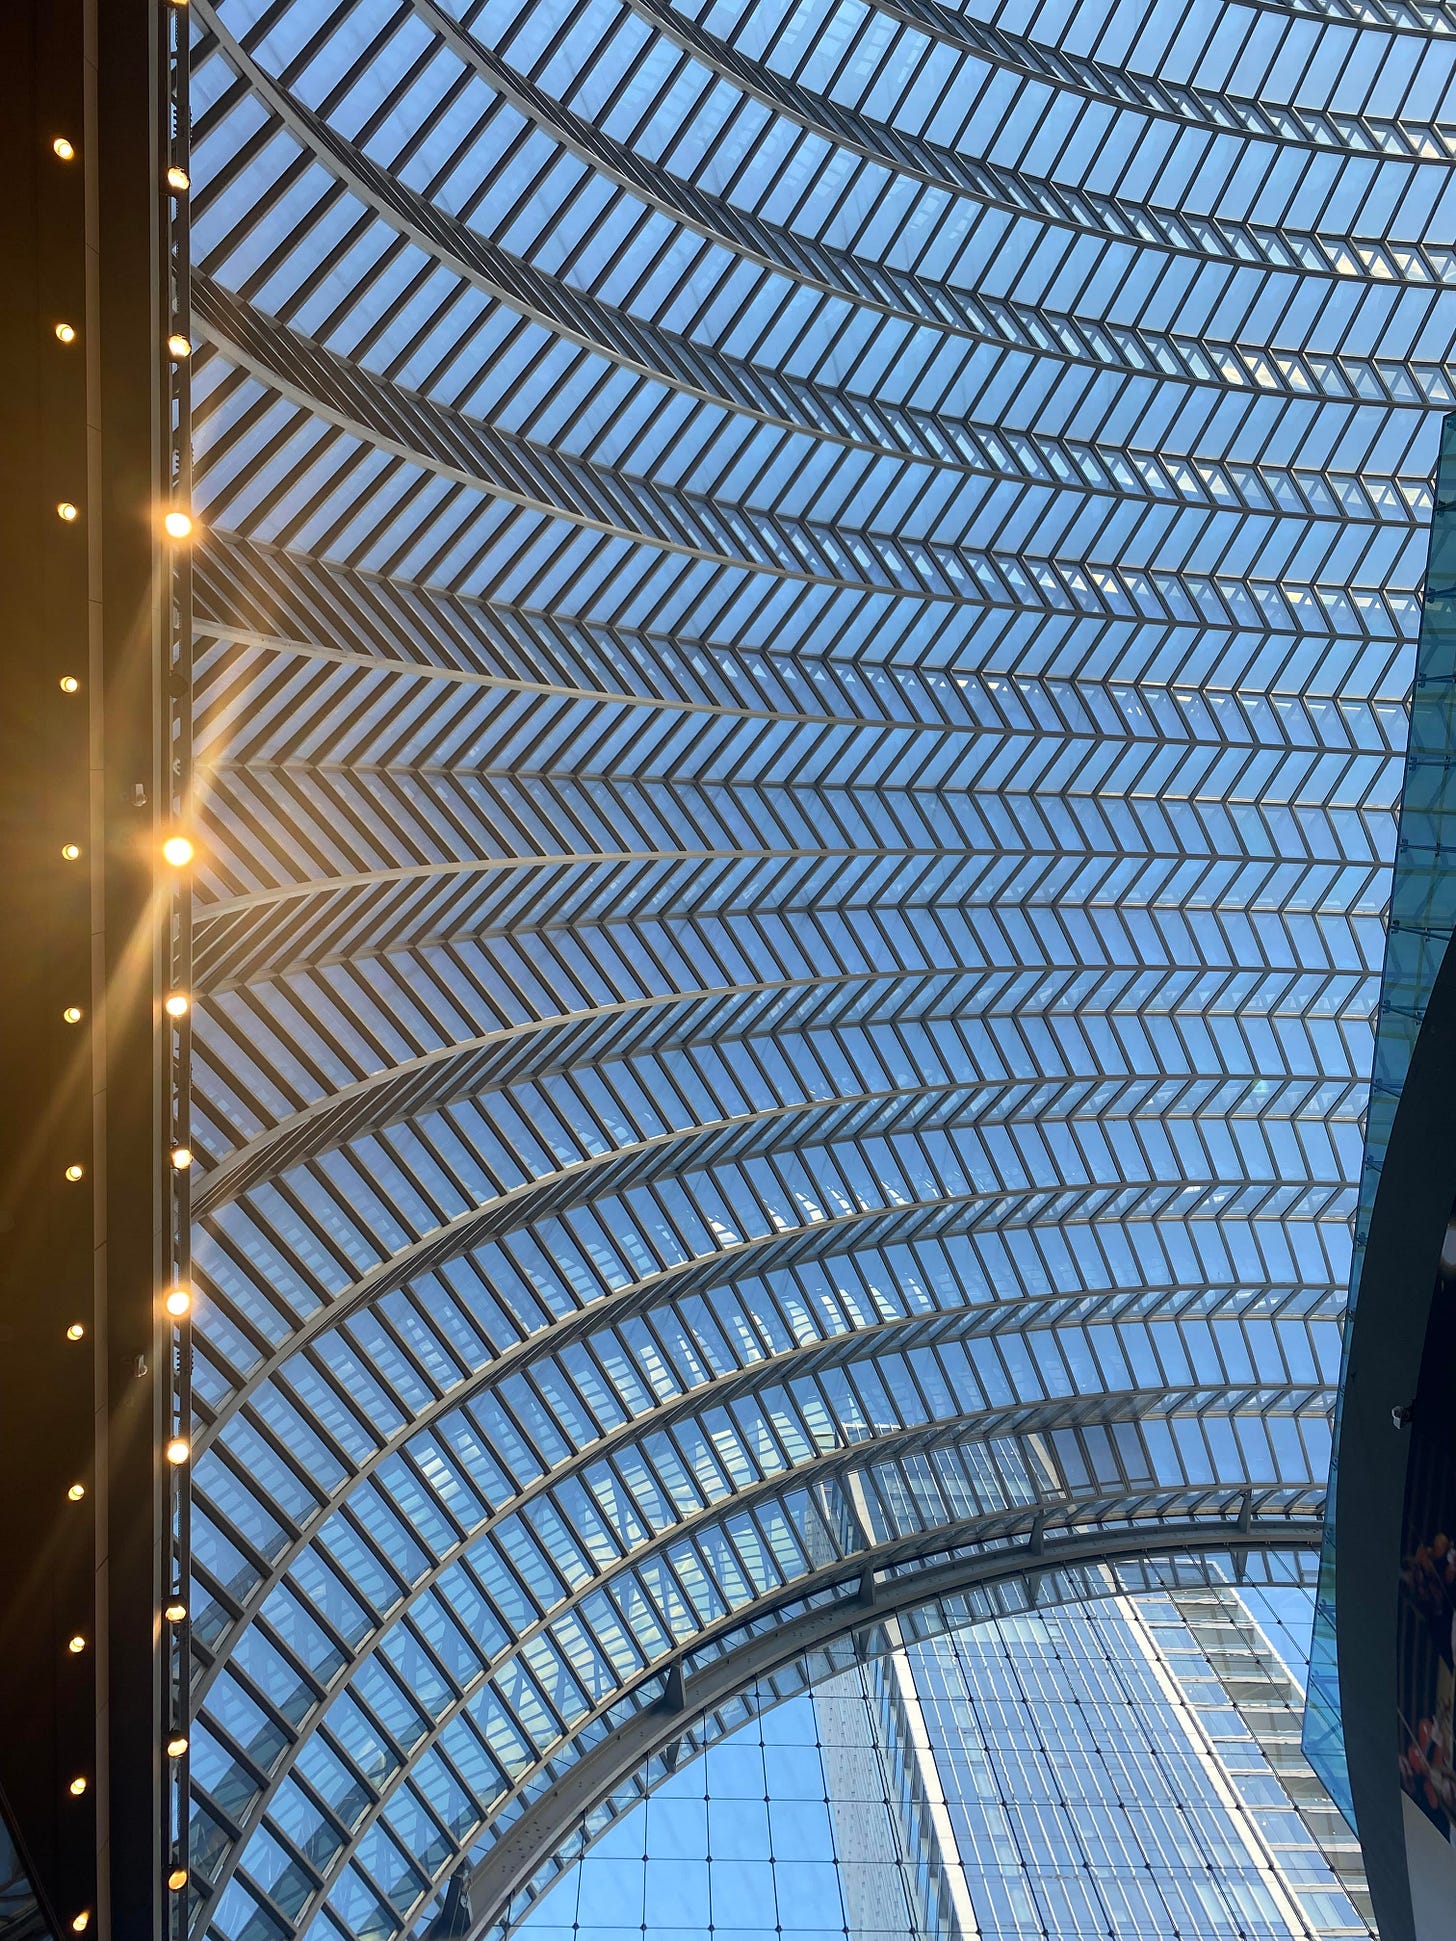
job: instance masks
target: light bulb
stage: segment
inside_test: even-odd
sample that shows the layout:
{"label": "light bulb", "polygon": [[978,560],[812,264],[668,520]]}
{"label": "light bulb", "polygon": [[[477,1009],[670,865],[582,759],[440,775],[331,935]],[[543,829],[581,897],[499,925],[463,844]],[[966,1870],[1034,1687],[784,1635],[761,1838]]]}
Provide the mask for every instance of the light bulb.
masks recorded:
{"label": "light bulb", "polygon": [[80,1322],[73,1322],[66,1328],[66,1339],[72,1342],[77,1342],[84,1338],[85,1332],[84,1324]]}
{"label": "light bulb", "polygon": [[79,1482],[71,1484],[67,1491],[68,1500],[76,1503],[85,1497],[85,1486]]}
{"label": "light bulb", "polygon": [[67,322],[61,321],[54,326],[54,333],[59,342],[67,346],[75,341],[76,334],[74,326]]}
{"label": "light bulb", "polygon": [[168,1462],[174,1466],[179,1466],[187,1462],[190,1452],[189,1445],[185,1438],[175,1437],[167,1443],[165,1452]]}
{"label": "light bulb", "polygon": [[74,1183],[79,1182],[84,1176],[84,1167],[79,1164],[72,1164],[66,1167],[64,1175],[67,1182]]}
{"label": "light bulb", "polygon": [[87,1788],[87,1780],[82,1776],[76,1776],[69,1784],[69,1790],[72,1796],[79,1797],[84,1794]]}
{"label": "light bulb", "polygon": [[62,1014],[63,1021],[73,1025],[80,1022],[83,1017],[83,1010],[78,1006],[72,1005],[65,1008]]}
{"label": "light bulb", "polygon": [[169,1756],[175,1758],[181,1757],[187,1751],[188,1741],[184,1735],[178,1734],[168,1740],[166,1750]]}
{"label": "light bulb", "polygon": [[167,348],[169,353],[174,359],[181,360],[186,358],[190,355],[192,348],[191,342],[182,332],[172,332],[167,339]]}
{"label": "light bulb", "polygon": [[63,500],[57,504],[56,509],[58,515],[63,522],[70,523],[75,521],[79,515],[77,506],[72,502]]}
{"label": "light bulb", "polygon": [[187,538],[192,530],[192,519],[185,511],[173,511],[166,514],[164,520],[164,528],[169,537],[178,540]]}
{"label": "light bulb", "polygon": [[194,853],[193,845],[186,837],[174,836],[167,839],[162,845],[162,853],[166,862],[175,867],[183,867],[192,860]]}
{"label": "light bulb", "polygon": [[[186,1887],[188,1880],[187,1869],[179,1867],[172,1870],[168,1876],[168,1887],[174,1891],[179,1891]],[[185,4],[185,0],[174,0],[174,4]]]}
{"label": "light bulb", "polygon": [[62,692],[68,694],[74,694],[79,690],[80,684],[78,679],[72,675],[60,676],[59,685]]}
{"label": "light bulb", "polygon": [[193,1162],[193,1155],[190,1149],[184,1146],[180,1146],[172,1150],[170,1157],[173,1168],[180,1171],[184,1171],[190,1168]]}
{"label": "light bulb", "polygon": [[61,851],[62,859],[69,861],[79,860],[81,854],[80,846],[73,842],[63,844]]}
{"label": "light bulb", "polygon": [[191,1293],[185,1288],[177,1287],[170,1290],[165,1297],[164,1304],[165,1310],[170,1316],[180,1319],[188,1314],[191,1304]]}
{"label": "light bulb", "polygon": [[63,161],[69,162],[74,159],[76,151],[71,141],[63,136],[57,136],[52,143],[52,149],[56,156]]}
{"label": "light bulb", "polygon": [[180,193],[186,191],[190,185],[190,179],[187,173],[179,166],[173,165],[166,171],[166,179],[169,187],[174,191]]}
{"label": "light bulb", "polygon": [[90,1915],[88,1911],[82,1911],[74,1916],[71,1923],[72,1931],[78,1933],[85,1932],[89,1926],[90,1920]]}
{"label": "light bulb", "polygon": [[166,1607],[164,1614],[168,1621],[174,1623],[180,1623],[186,1618],[187,1612],[185,1604],[179,1601],[175,1601]]}
{"label": "light bulb", "polygon": [[83,1635],[75,1634],[68,1641],[67,1649],[71,1655],[78,1655],[85,1651],[86,1641]]}
{"label": "light bulb", "polygon": [[188,1014],[189,1006],[189,1000],[185,994],[179,993],[173,993],[164,1000],[164,1009],[169,1016],[175,1019],[180,1019]]}

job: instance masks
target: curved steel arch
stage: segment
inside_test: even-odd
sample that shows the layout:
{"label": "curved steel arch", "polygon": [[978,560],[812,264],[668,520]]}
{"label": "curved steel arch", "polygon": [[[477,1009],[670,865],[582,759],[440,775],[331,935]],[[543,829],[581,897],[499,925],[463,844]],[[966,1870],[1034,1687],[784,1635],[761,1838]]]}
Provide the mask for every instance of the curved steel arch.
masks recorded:
{"label": "curved steel arch", "polygon": [[[1278,1544],[1245,1548],[1193,1550],[1181,1555],[1135,1554],[1118,1560],[1041,1570],[1030,1560],[1021,1574],[985,1580],[967,1592],[943,1592],[925,1604],[910,1602],[882,1618],[877,1611],[878,1587],[861,1579],[835,1599],[830,1609],[846,1616],[855,1602],[863,1613],[861,1623],[812,1646],[796,1659],[749,1680],[731,1679],[732,1697],[714,1707],[685,1712],[687,1723],[570,1829],[569,1835],[537,1869],[529,1887],[513,1898],[494,1933],[510,1933],[530,1914],[537,1901],[624,1814],[630,1812],[659,1785],[724,1738],[749,1725],[771,1708],[886,1652],[1033,1610],[1223,1583],[1286,1582],[1286,1564],[1297,1581],[1308,1585],[1316,1574],[1306,1540],[1286,1553]],[[660,1706],[670,1714],[678,1695],[665,1684]],[[456,1876],[464,1887],[471,1873],[468,1860]]]}
{"label": "curved steel arch", "polygon": [[[958,1345],[971,1338],[1015,1333],[1034,1325],[1041,1332],[1070,1323],[1104,1325],[1125,1308],[1125,1297],[1107,1294],[1091,1307],[1087,1297],[1060,1296],[1018,1303],[1008,1311],[990,1307],[903,1314],[868,1322],[841,1334],[798,1338],[786,1349],[773,1348],[748,1365],[661,1400],[647,1416],[604,1431],[557,1469],[527,1481],[508,1502],[496,1506],[486,1523],[462,1534],[461,1553],[505,1513],[513,1514],[584,1465],[598,1461],[650,1429],[655,1433],[681,1419],[796,1373],[845,1366],[878,1349],[893,1352]],[[193,1683],[199,1701],[242,1629],[259,1615],[293,1563],[354,1492],[394,1456],[409,1450],[410,1443],[537,1360],[560,1356],[565,1347],[604,1333],[621,1318],[620,1311],[598,1314],[589,1310],[523,1342],[518,1352],[505,1351],[435,1399],[392,1436],[381,1439],[298,1523],[298,1528],[246,1595],[231,1586],[239,1614],[210,1651],[211,1665]],[[1226,1308],[1205,1309],[1206,1319],[1232,1325],[1241,1305],[1233,1290],[1224,1290]],[[1052,1397],[1026,1394],[1018,1399],[1019,1410],[1043,1406]],[[651,1300],[635,1289],[629,1313],[643,1313]],[[1178,1307],[1171,1289],[1167,1305],[1150,1312],[1172,1316]],[[1295,1290],[1272,1290],[1287,1298]]]}
{"label": "curved steel arch", "polygon": [[[469,1858],[480,1912],[518,1899],[588,1801],[783,1653],[934,1596],[1166,1559],[1302,1545],[1316,1534],[1380,919],[1434,410],[1456,369],[1456,252],[1413,192],[1391,244],[1380,202],[1307,186],[1436,178],[1390,82],[1418,32],[1438,160],[1456,65],[1448,15],[1372,0],[1357,28],[1372,86],[1353,107],[1315,57],[1284,101],[1174,53],[1130,67],[1111,28],[1087,46],[913,0],[839,71],[762,50],[751,29],[654,0],[583,10],[463,7],[195,0],[195,643],[179,760],[195,752],[195,871],[177,1141],[194,1148],[192,1380],[188,1733],[197,1941],[392,1941],[420,1928],[439,1883]],[[1352,37],[1348,5],[1237,8],[1247,75]],[[1110,103],[1149,143],[1142,188],[1086,138]],[[664,76],[692,72],[704,99],[661,139],[645,117]],[[1176,177],[1199,143],[1266,166],[1201,174],[1209,207],[1191,214]],[[594,37],[605,17],[634,20],[642,54],[604,84]],[[1177,0],[1116,0],[1130,48],[1182,18]],[[1063,139],[1017,167],[990,136],[1033,137],[1047,101]],[[902,89],[890,50],[935,42],[933,82]],[[730,102],[750,103],[764,149],[736,147]],[[991,132],[976,89],[992,65],[1003,77]]]}
{"label": "curved steel arch", "polygon": [[[1190,1523],[1140,1531],[1047,1540],[1044,1529],[1033,1528],[1019,1552],[979,1554],[954,1559],[925,1572],[882,1578],[872,1552],[859,1576],[837,1596],[746,1639],[688,1678],[675,1668],[656,1701],[642,1707],[589,1750],[517,1818],[470,1875],[474,1935],[502,1926],[513,1902],[595,1808],[611,1797],[626,1779],[683,1734],[686,1723],[807,1654],[863,1633],[935,1601],[994,1587],[1018,1586],[1025,1606],[1036,1606],[1044,1580],[1077,1571],[1110,1573],[1123,1563],[1228,1555],[1239,1572],[1251,1551],[1314,1551],[1321,1532],[1315,1517],[1253,1517],[1242,1504],[1230,1522]],[[1073,1594],[1085,1599],[1089,1587],[1082,1581]],[[878,1649],[894,1649],[894,1638],[883,1640]],[[1108,1595],[1124,1589],[1113,1582]]]}

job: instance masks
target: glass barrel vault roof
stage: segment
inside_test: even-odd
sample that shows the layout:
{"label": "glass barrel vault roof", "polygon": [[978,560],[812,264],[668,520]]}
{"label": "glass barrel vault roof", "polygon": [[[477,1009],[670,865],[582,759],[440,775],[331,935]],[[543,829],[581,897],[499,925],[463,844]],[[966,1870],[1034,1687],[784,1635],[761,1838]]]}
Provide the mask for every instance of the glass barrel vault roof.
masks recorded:
{"label": "glass barrel vault roof", "polygon": [[1395,0],[1062,5],[822,0],[193,0],[192,209],[196,865],[192,1128],[196,1274],[191,1925],[210,1941],[418,1934],[463,1857],[483,1890],[510,1830],[544,1825],[554,1786],[656,1708],[723,1698],[773,1626],[947,1583],[958,1560],[1281,1550],[1317,1540],[1437,418],[1452,393],[1455,16]]}

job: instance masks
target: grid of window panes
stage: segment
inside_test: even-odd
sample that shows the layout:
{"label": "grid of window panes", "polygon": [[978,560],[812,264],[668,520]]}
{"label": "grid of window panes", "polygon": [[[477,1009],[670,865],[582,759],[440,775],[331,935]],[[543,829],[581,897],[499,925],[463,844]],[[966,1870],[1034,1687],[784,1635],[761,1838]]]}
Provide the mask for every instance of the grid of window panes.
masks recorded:
{"label": "grid of window panes", "polygon": [[1298,1665],[1311,1611],[1308,1590],[1240,1593],[1218,1586],[1000,1621],[917,1645],[854,1669],[765,1714],[626,1813],[522,1924],[522,1941],[704,1941],[727,1932],[736,1941],[766,1941],[778,1931],[831,1941],[1023,1941],[1024,1937],[1182,1934],[1213,1941],[1252,1935],[1307,1941],[1373,1936],[1357,1861],[1336,1876],[1327,1843],[1344,1828],[1298,1752],[1299,1684],[1250,1614],[1257,1609]]}
{"label": "grid of window panes", "polygon": [[[1044,1934],[1233,1937],[1371,1935],[1290,1799],[1275,1762],[1284,1756],[1276,1734],[1262,1744],[1231,1700],[1229,1687],[1260,1661],[1216,1591],[1198,1623],[1174,1595],[1027,1617],[915,1648],[908,1658],[953,1833],[953,1851],[983,1941],[1011,1941]],[[1297,1734],[1297,1715],[1286,1706],[1291,1738]]]}
{"label": "grid of window panes", "polygon": [[622,1815],[518,1931],[532,1941],[634,1941],[671,1935],[675,1941],[775,1941],[781,1933],[799,1941],[843,1941],[847,1924],[814,1701],[806,1695],[770,1710],[669,1778],[632,1812]]}
{"label": "grid of window panes", "polygon": [[[1410,714],[1410,731],[1374,1050],[1372,1082],[1356,1216],[1350,1286],[1351,1305],[1358,1299],[1368,1225],[1402,1088],[1435,979],[1456,922],[1456,879],[1448,862],[1456,841],[1456,472],[1456,416],[1452,414],[1443,425]],[[1333,1499],[1338,1463],[1332,1469],[1311,1665],[1305,1739],[1307,1752],[1353,1824],[1341,1715],[1335,1636],[1337,1569]]]}
{"label": "grid of window panes", "polygon": [[1104,5],[793,0],[194,0],[192,20],[195,546],[195,1332],[192,1926],[209,1941],[380,1941],[420,1929],[462,1856],[481,1860],[591,1743],[661,1696],[669,1667],[842,1586],[891,1551],[1232,1520],[1313,1529],[1321,1503],[1437,412],[1454,394],[1450,23],[1400,4],[1106,0]]}

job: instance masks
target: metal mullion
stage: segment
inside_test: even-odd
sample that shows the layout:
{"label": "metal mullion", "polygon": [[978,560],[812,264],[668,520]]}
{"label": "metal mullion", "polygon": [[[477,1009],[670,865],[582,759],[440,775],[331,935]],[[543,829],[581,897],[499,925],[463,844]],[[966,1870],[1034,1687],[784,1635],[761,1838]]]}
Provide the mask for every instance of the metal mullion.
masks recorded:
{"label": "metal mullion", "polygon": [[[458,1381],[468,1380],[473,1371],[472,1366],[465,1358],[461,1349],[443,1325],[437,1322],[433,1314],[423,1303],[412,1287],[406,1286],[401,1292],[405,1303],[417,1317],[419,1325],[438,1345],[443,1354],[455,1367]],[[432,1379],[431,1384],[441,1396],[451,1391],[439,1389],[439,1382]]]}
{"label": "metal mullion", "polygon": [[[302,309],[375,225],[372,211],[364,211],[347,227],[328,250],[314,259],[289,299],[289,314]],[[348,298],[343,300],[316,325],[311,334],[319,341],[328,342],[350,310],[355,307],[360,290],[357,284]],[[391,239],[379,256],[364,288],[374,286],[405,245],[402,238]],[[316,208],[312,227],[317,228],[328,214],[348,193],[343,184],[335,181]],[[261,287],[257,278],[237,293],[250,302],[253,288]],[[361,354],[380,326],[376,326],[356,347],[356,354]]]}
{"label": "metal mullion", "polygon": [[[324,186],[318,200],[310,208],[306,221],[290,229],[273,249],[242,280],[235,294],[238,299],[249,304],[282,270],[288,259],[298,251],[302,235],[313,239],[325,226],[331,213],[349,198],[343,183],[331,178]],[[338,262],[342,260],[369,226],[361,217],[320,257],[289,299],[290,308],[298,308]],[[309,172],[309,156],[304,152],[291,172],[289,187],[303,181]],[[286,199],[286,189],[276,200]],[[249,229],[258,226],[255,218]]]}
{"label": "metal mullion", "polygon": [[[385,567],[390,573],[401,567],[408,553],[417,553],[428,536],[435,538],[434,550],[412,568],[412,583],[430,586],[448,558],[473,542],[489,525],[493,506],[508,504],[505,495],[473,479],[453,484],[423,522],[417,521],[404,542],[398,546]],[[489,553],[497,538],[532,515],[534,509],[513,507],[504,523],[489,533],[470,560],[472,565]],[[457,567],[450,584],[453,590],[467,574]],[[445,475],[437,473],[433,482],[448,482]]]}
{"label": "metal mullion", "polygon": [[[209,469],[214,468],[280,407],[297,415],[299,407],[291,407],[275,393],[260,385],[258,397],[239,411],[214,434],[208,453]],[[191,414],[193,429],[207,426],[251,384],[257,384],[256,375],[220,352],[209,351],[204,354],[204,366],[214,355],[226,363],[228,374],[209,393],[207,404],[200,414]],[[240,482],[250,478],[255,468],[281,447],[288,434],[286,427],[275,434],[237,476]]]}
{"label": "metal mullion", "polygon": [[[470,504],[469,490],[463,483],[450,481],[415,458],[394,460],[390,470],[414,479],[389,506],[364,539],[355,544],[352,555],[355,560],[365,551],[384,544],[387,535],[402,528],[413,511],[413,523],[400,533],[388,558],[370,570],[387,580],[397,572],[407,554],[419,546],[422,537],[416,503],[438,485],[444,485],[446,490],[430,514],[431,524],[439,524],[449,512],[462,503]],[[451,540],[452,545],[459,542],[458,531]]]}
{"label": "metal mullion", "polygon": [[[312,863],[319,872],[319,880],[328,881],[337,873],[338,859],[318,846],[311,831],[306,834],[302,828],[303,816],[297,816],[286,833],[261,817],[270,808],[277,817],[277,802],[261,805],[254,798],[231,802],[241,830],[252,840],[253,853],[250,859],[255,868],[262,864],[278,886],[290,884],[290,868],[296,868],[300,860]],[[291,836],[296,852],[290,857],[285,846]],[[289,791],[285,789],[279,791],[283,802],[288,803]],[[296,798],[291,806],[302,808],[306,806]],[[227,804],[227,792],[219,791],[222,801]]]}
{"label": "metal mullion", "polygon": [[[369,852],[394,857],[400,866],[427,864],[444,858],[432,857],[405,816],[405,808],[414,808],[421,821],[425,817],[396,781],[394,773],[382,762],[359,762],[348,766],[347,780],[341,779],[339,769],[310,761],[286,765],[302,772],[292,786],[312,818],[327,823],[331,811],[348,840],[347,849],[341,841],[334,860],[364,860]],[[468,855],[475,849],[474,833],[460,825],[441,793],[430,792],[430,808]],[[374,712],[378,698],[366,691],[343,719],[336,721],[336,736],[343,740],[355,725]],[[366,790],[357,785],[362,781],[373,784]]]}
{"label": "metal mullion", "polygon": [[[230,152],[208,181],[205,196],[210,200],[220,200],[253,162],[257,161],[277,132],[274,128],[264,125],[255,130]],[[301,149],[275,181],[272,193],[263,207],[251,209],[243,233],[250,233],[268,207],[285,197],[289,189],[307,173],[310,157]],[[205,138],[224,129],[240,105],[250,98],[245,77],[237,77],[236,85],[223,96],[207,119],[207,125],[194,131],[194,139]],[[232,253],[239,227],[234,225],[210,261],[218,255]]]}
{"label": "metal mullion", "polygon": [[[471,598],[478,598],[487,604],[499,603],[503,584],[520,571],[527,556],[540,544],[546,543],[553,526],[566,525],[567,535],[554,541],[558,549],[577,540],[583,529],[558,510],[509,506],[500,524],[490,531],[456,573],[454,584],[468,583],[479,575],[490,558],[511,547],[505,559],[492,567],[488,582]],[[514,529],[520,529],[521,537],[512,544]],[[495,503],[508,504],[503,498]]]}
{"label": "metal mullion", "polygon": [[[244,1489],[255,1496],[268,1515],[281,1526],[289,1545],[295,1544],[309,1525],[327,1505],[328,1499],[265,1418],[246,1408],[238,1413],[248,1428],[266,1444],[285,1470],[298,1479],[314,1499],[312,1511],[306,1513],[301,1523],[279,1502],[228,1443],[220,1438],[214,1448],[214,1457]],[[216,1515],[232,1531],[231,1521],[218,1509]]]}
{"label": "metal mullion", "polygon": [[[367,43],[360,47],[349,66],[342,68],[329,91],[320,98],[318,113],[327,118],[368,75],[397,40],[397,30],[407,19],[407,9],[397,3]],[[311,37],[299,48],[290,62],[279,69],[278,82],[291,93],[295,85],[326,50],[337,45],[341,19],[347,19],[351,25],[370,16],[368,10],[355,5],[335,5],[332,15],[321,18]],[[400,87],[428,64],[428,56],[417,56],[414,70],[407,70],[371,121],[362,125],[365,134],[374,132],[378,122],[397,102]],[[259,23],[243,43],[249,54],[263,38]],[[287,15],[287,4],[277,4],[262,18],[271,22]]]}
{"label": "metal mullion", "polygon": [[[245,990],[240,993],[241,1006],[253,1020],[279,1042],[285,1052],[302,1068],[321,1096],[328,1092],[330,1081],[326,1069],[318,1063],[312,1052],[291,1036],[286,1026],[270,1015],[252,991]],[[295,1110],[303,1110],[305,1101],[290,1078],[278,1069],[279,1061],[270,1045],[259,1045],[256,1039],[249,1043],[248,1050],[265,1078],[293,1101]],[[316,1031],[338,1049],[338,1041],[315,1014],[310,1020]],[[230,1031],[238,1029],[230,1023]]]}
{"label": "metal mullion", "polygon": [[[388,1337],[405,1363],[414,1373],[422,1386],[430,1392],[437,1403],[442,1400],[445,1392],[419,1358],[382,1306],[372,1306],[368,1312],[375,1325]],[[375,1368],[379,1380],[392,1394],[396,1393],[393,1382],[376,1366],[373,1354],[365,1352],[360,1345],[355,1350]],[[401,1412],[408,1421],[416,1412],[404,1406],[403,1399],[399,1397]],[[355,1169],[360,1170],[355,1160]]]}
{"label": "metal mullion", "polygon": [[[430,111],[410,131],[402,146],[396,149],[386,166],[391,176],[402,176],[410,162],[430,145],[430,137],[442,126],[455,104],[467,96],[478,77],[457,57],[458,73],[432,103]],[[370,117],[353,136],[353,144],[362,151],[398,111],[400,100],[420,82],[432,66],[438,68],[445,41],[434,37],[426,50],[383,97]],[[436,169],[423,191],[427,199],[434,202],[445,182],[496,114],[498,105],[493,103],[474,121],[466,138],[460,141]]]}
{"label": "metal mullion", "polygon": [[[246,486],[249,490],[270,458],[282,456],[290,445],[295,451],[288,468],[253,506],[249,521],[261,521],[280,511],[285,501],[295,498],[307,474],[319,474],[341,447],[354,442],[359,454],[350,462],[346,453],[341,470],[336,457],[328,474],[303,504],[295,509],[275,542],[286,547],[302,525],[337,489],[342,479],[372,456],[368,448],[341,428],[312,416],[305,407],[287,404],[277,393],[272,393],[291,415],[234,488],[233,497]],[[321,423],[322,428],[314,439],[306,442],[308,431]]]}
{"label": "metal mullion", "polygon": [[[493,1459],[510,1483],[514,1502],[532,1482],[547,1475],[551,1468],[531,1438],[524,1433],[515,1412],[498,1392],[492,1391],[490,1398],[493,1404],[506,1419],[518,1440],[529,1454],[535,1458],[535,1477],[522,1478],[476,1412],[477,1403],[484,1398],[480,1392],[471,1393],[459,1406],[460,1411],[483,1446],[491,1452]],[[532,1594],[530,1602],[537,1602]]]}
{"label": "metal mullion", "polygon": [[[235,1329],[256,1344],[262,1345],[266,1355],[276,1351],[277,1343],[265,1335],[257,1322],[251,1319],[224,1289],[213,1283],[207,1287],[207,1298],[224,1312]],[[270,1286],[267,1297],[268,1304],[292,1334],[302,1322],[302,1314]],[[236,1248],[224,1231],[209,1235],[234,1268],[240,1271],[245,1280],[251,1279],[250,1266],[246,1256]],[[314,1291],[321,1301],[327,1298],[315,1284]]]}
{"label": "metal mullion", "polygon": [[[447,1704],[453,1712],[466,1700],[468,1688],[455,1679],[411,1614],[402,1618],[391,1630],[391,1637],[374,1655],[387,1677],[393,1681],[431,1728],[436,1724],[435,1716],[422,1700],[416,1697],[401,1669],[390,1654],[395,1644],[401,1642],[400,1633],[406,1633],[413,1647],[426,1658],[449,1695]],[[410,1784],[412,1762],[407,1765],[397,1786]],[[452,1618],[466,1643],[472,1642],[454,1615],[451,1606]],[[483,1668],[485,1675],[489,1676],[488,1666]]]}

